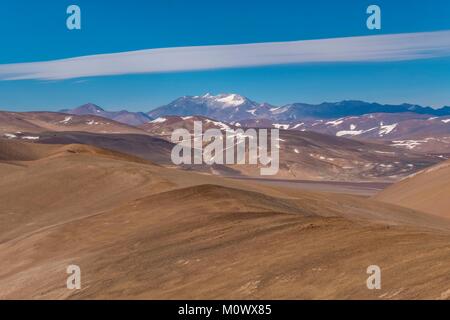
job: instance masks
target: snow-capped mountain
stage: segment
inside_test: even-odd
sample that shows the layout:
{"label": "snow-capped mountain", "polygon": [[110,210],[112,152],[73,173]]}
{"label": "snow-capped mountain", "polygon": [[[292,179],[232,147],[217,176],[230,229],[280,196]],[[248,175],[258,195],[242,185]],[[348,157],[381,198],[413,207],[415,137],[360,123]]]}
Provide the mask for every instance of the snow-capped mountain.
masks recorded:
{"label": "snow-capped mountain", "polygon": [[311,131],[341,137],[372,141],[377,141],[389,143],[393,146],[401,147],[416,151],[440,153],[450,153],[450,116],[445,116],[439,117],[409,112],[403,113],[377,113],[331,119],[306,119],[291,121],[282,121],[263,119],[256,119],[240,121],[239,124],[245,127],[257,127],[276,128],[285,130],[304,131]]}
{"label": "snow-capped mountain", "polygon": [[[295,103],[282,106],[276,106],[266,103],[260,103],[238,94],[221,94],[215,95],[208,93],[201,96],[184,96],[166,105],[151,111],[147,114],[127,111],[109,112],[94,104],[87,104],[72,110],[64,110],[62,112],[79,115],[96,115],[134,126],[147,125],[149,131],[167,131],[166,126],[173,127],[181,125],[180,121],[187,117],[203,117],[219,123],[226,123],[239,127],[269,127],[287,130],[308,131],[313,131],[339,137],[377,141],[421,152],[450,153],[450,107],[435,109],[412,104],[390,105],[353,100],[349,100],[333,103],[326,102],[316,105],[301,103]],[[174,120],[173,116],[179,117],[179,121]],[[161,119],[171,119],[163,123]]]}
{"label": "snow-capped mountain", "polygon": [[122,123],[134,126],[138,126],[144,123],[147,123],[153,119],[145,113],[141,112],[131,112],[126,110],[116,111],[107,111],[97,105],[89,103],[73,109],[67,109],[59,111],[61,112],[76,115],[94,115],[106,118]]}
{"label": "snow-capped mountain", "polygon": [[438,116],[445,116],[450,115],[450,107],[444,107],[440,109],[436,109],[409,104],[393,105],[386,105],[354,100],[349,100],[331,103],[327,102],[319,104],[294,103],[282,106],[274,106],[267,103],[259,103],[237,94],[226,94],[212,95],[208,93],[202,96],[184,96],[166,105],[153,110],[148,113],[153,118],[172,115],[179,116],[191,116],[196,115],[214,118],[221,121],[232,122],[257,119],[266,119],[274,121],[290,121],[316,119],[334,119],[342,117],[359,116],[366,114],[379,113],[409,113]]}
{"label": "snow-capped mountain", "polygon": [[270,109],[275,108],[267,103],[260,104],[238,94],[225,94],[213,95],[208,93],[201,96],[184,96],[166,105],[151,111],[148,113],[151,117],[156,118],[163,116],[192,116],[194,115],[208,117],[223,121],[232,121],[242,119],[250,119],[267,117],[271,115]]}

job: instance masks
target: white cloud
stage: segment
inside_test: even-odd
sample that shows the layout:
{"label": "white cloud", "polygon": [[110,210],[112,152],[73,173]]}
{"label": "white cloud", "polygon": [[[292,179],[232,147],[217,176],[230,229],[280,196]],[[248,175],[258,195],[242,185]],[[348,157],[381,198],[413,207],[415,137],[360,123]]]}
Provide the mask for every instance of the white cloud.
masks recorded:
{"label": "white cloud", "polygon": [[367,62],[413,60],[450,56],[450,31],[396,34],[326,39],[300,41],[228,45],[163,48],[108,54],[93,55],[52,61],[10,64],[0,65],[0,80],[20,80],[29,79],[54,80],[128,74],[173,72],[272,65],[331,62]]}

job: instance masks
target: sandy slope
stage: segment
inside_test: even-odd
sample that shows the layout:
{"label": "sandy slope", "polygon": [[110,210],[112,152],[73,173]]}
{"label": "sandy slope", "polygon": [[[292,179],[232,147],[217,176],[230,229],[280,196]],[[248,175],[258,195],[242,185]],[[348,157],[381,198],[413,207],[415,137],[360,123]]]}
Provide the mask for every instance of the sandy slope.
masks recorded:
{"label": "sandy slope", "polygon": [[450,161],[445,162],[424,170],[391,186],[376,196],[378,200],[403,206],[445,217],[450,218]]}
{"label": "sandy slope", "polygon": [[[425,214],[360,197],[301,191],[165,168],[122,154],[86,146],[49,146],[33,145],[35,155],[24,162],[23,154],[28,146],[9,141],[8,154],[0,152],[6,162],[0,162],[0,298],[167,298],[171,299],[198,298],[383,298],[450,298],[450,222]],[[77,263],[82,269],[82,291],[66,290],[66,266]],[[366,267],[378,263],[382,269],[382,291],[371,291],[366,288]]]}

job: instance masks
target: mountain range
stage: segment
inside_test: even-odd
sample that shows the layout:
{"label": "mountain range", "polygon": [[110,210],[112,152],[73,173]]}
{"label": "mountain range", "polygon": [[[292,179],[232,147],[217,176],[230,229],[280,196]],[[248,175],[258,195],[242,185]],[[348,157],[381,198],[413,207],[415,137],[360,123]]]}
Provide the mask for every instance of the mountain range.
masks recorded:
{"label": "mountain range", "polygon": [[72,109],[64,109],[59,112],[76,115],[94,115],[113,120],[118,122],[123,123],[134,126],[143,124],[152,120],[150,116],[145,113],[141,112],[131,112],[126,110],[116,111],[107,111],[97,105],[90,103]]}
{"label": "mountain range", "polygon": [[340,137],[344,137],[361,140],[376,141],[384,143],[388,143],[394,146],[422,152],[450,153],[450,116],[446,116],[440,117],[408,112],[402,113],[379,113],[367,114],[359,116],[351,116],[334,119],[307,119],[292,121],[274,121],[266,119],[250,119],[238,122],[242,127],[265,128],[277,128],[286,130],[303,131],[312,131]]}
{"label": "mountain range", "polygon": [[196,117],[209,119],[209,124],[220,123],[219,127],[231,126],[238,127],[275,128],[287,130],[310,131],[336,136],[362,140],[377,141],[416,151],[443,154],[450,153],[450,107],[446,106],[439,109],[410,104],[392,105],[386,105],[353,100],[349,100],[333,103],[326,102],[317,105],[302,103],[294,103],[282,106],[276,106],[266,103],[259,103],[238,94],[225,94],[213,95],[208,93],[201,96],[183,96],[168,104],[155,109],[149,112],[107,111],[100,107],[91,103],[69,110],[61,110],[61,112],[77,115],[92,115],[110,119],[120,123],[139,127],[149,132],[156,130],[158,134],[170,134],[169,127],[175,128],[172,124],[174,116],[178,117],[175,126],[190,127],[189,123],[182,125],[179,120],[187,120]]}
{"label": "mountain range", "polygon": [[[0,138],[12,141],[29,141],[39,144],[84,144],[128,154],[148,160],[160,165],[172,166],[170,155],[174,145],[171,141],[171,132],[178,128],[193,129],[194,121],[201,121],[204,130],[212,128],[225,132],[239,128],[230,124],[204,117],[193,116],[179,117],[175,116],[161,117],[138,127],[128,125],[93,115],[69,115],[61,113],[41,112],[16,113],[8,112],[0,112]],[[443,160],[440,155],[421,154],[384,144],[363,141],[309,131],[281,130],[278,145],[280,149],[280,169],[276,177],[286,179],[345,181],[365,181],[390,182],[409,175]],[[218,165],[212,166],[202,165],[182,166],[185,170],[192,170],[227,176],[255,177],[259,175],[259,167],[251,165]]]}
{"label": "mountain range", "polygon": [[164,116],[202,116],[226,122],[235,122],[258,119],[268,119],[274,121],[292,121],[314,119],[332,119],[376,113],[405,113],[436,116],[450,116],[450,105],[437,109],[411,104],[389,105],[352,100],[347,100],[339,102],[325,102],[320,104],[294,103],[281,106],[277,106],[267,103],[259,103],[238,94],[223,94],[213,95],[208,93],[201,96],[183,96],[166,105],[157,108],[146,113],[142,112],[118,111],[107,111],[97,105],[89,103],[74,109],[64,109],[59,112],[81,115],[97,115],[131,125],[139,125]]}
{"label": "mountain range", "polygon": [[409,104],[393,105],[386,105],[353,100],[348,100],[334,103],[326,102],[317,105],[304,103],[294,103],[281,106],[276,106],[266,103],[259,103],[237,94],[226,94],[212,95],[208,93],[202,96],[184,96],[166,105],[153,110],[148,113],[153,118],[170,115],[184,116],[197,115],[208,117],[227,122],[247,120],[248,119],[268,119],[282,121],[293,121],[301,119],[329,119],[352,116],[358,116],[373,113],[401,113],[408,112],[418,114],[423,114],[437,116],[445,116],[450,115],[450,107],[447,106],[440,109],[436,109]]}

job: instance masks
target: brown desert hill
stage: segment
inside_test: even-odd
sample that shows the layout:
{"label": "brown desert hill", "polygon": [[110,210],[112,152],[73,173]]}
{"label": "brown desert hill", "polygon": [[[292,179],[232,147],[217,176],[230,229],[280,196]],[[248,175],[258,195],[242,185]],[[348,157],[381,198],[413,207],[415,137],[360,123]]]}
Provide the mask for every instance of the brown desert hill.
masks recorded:
{"label": "brown desert hill", "polygon": [[46,144],[84,144],[128,154],[138,157],[163,165],[172,165],[170,157],[171,151],[174,145],[168,141],[148,135],[142,134],[103,134],[87,132],[44,132],[40,134],[39,143]]}
{"label": "brown desert hill", "polygon": [[[36,160],[17,161],[17,169],[11,172],[9,164],[0,163],[0,264],[0,298],[65,299],[111,298],[140,299],[216,299],[220,298],[249,299],[267,298],[344,299],[450,298],[449,272],[450,268],[450,224],[439,218],[365,198],[270,187],[257,184],[161,167],[116,153],[86,146],[49,146],[34,144],[32,148],[45,148]],[[382,269],[382,290],[368,290],[366,286],[366,268],[377,263]],[[66,290],[67,268],[72,263],[82,268],[82,289],[78,291]]]}
{"label": "brown desert hill", "polygon": [[[420,154],[387,145],[383,143],[373,143],[366,141],[360,141],[337,136],[309,131],[289,130],[280,130],[280,170],[276,177],[287,179],[347,181],[396,181],[401,178],[442,161],[441,157],[425,154]],[[240,129],[234,125],[199,116],[164,116],[156,119],[139,127],[152,134],[170,141],[171,134],[175,129],[183,128],[193,133],[194,121],[201,121],[204,130],[213,128],[220,129],[223,133],[238,129]],[[231,166],[231,168],[243,175],[254,176],[259,175],[259,169],[252,166]]]}
{"label": "brown desert hill", "polygon": [[52,157],[57,157],[66,153],[81,154],[88,154],[113,158],[142,163],[150,163],[144,159],[131,155],[107,149],[100,148],[84,144],[66,144],[62,145],[52,144],[41,144],[29,143],[22,141],[0,139],[0,161],[29,161]]}
{"label": "brown desert hill", "polygon": [[[130,197],[139,196],[139,186],[155,185],[162,187],[171,183],[153,176],[153,171],[157,171],[160,167],[145,160],[137,157],[117,152],[85,145],[44,145],[28,143],[17,141],[6,141],[0,139],[0,158],[6,159],[7,164],[0,166],[0,173],[2,177],[0,184],[2,204],[0,206],[2,214],[0,218],[0,231],[12,230],[16,223],[21,224],[22,220],[30,218],[30,224],[23,228],[35,228],[51,221],[55,223],[63,221],[65,217],[71,217],[74,212],[81,214],[87,208],[85,203],[90,203],[89,210],[97,210],[97,208],[112,208]],[[32,150],[30,156],[24,156],[24,150]],[[148,190],[140,190],[144,194],[148,194]],[[41,219],[47,219],[45,223],[40,224]],[[7,154],[3,155],[3,150],[7,150]],[[141,168],[148,168],[152,170],[141,170]],[[1,240],[6,233],[2,233]],[[16,165],[12,169],[11,164]]]}
{"label": "brown desert hill", "polygon": [[202,116],[188,116],[184,117],[178,116],[166,116],[164,117],[160,117],[149,122],[139,126],[143,130],[150,133],[164,138],[170,140],[173,131],[180,128],[188,130],[189,132],[193,132],[194,128],[194,122],[201,122],[203,131],[210,129],[217,129],[221,130],[236,129],[237,127],[225,122],[220,121],[210,118]]}
{"label": "brown desert hill", "polygon": [[[315,180],[364,181],[395,181],[428,166],[434,165],[442,160],[438,157],[415,153],[383,145],[357,141],[311,132],[295,132],[281,131],[279,144],[280,148],[280,170],[276,178]],[[92,145],[134,155],[162,165],[173,166],[171,159],[171,154],[174,144],[160,136],[156,136],[137,134],[109,134],[78,132],[46,132],[40,134],[40,139],[36,142],[47,144],[66,144],[75,143]],[[212,167],[203,165],[184,165],[183,168],[204,172],[211,172],[219,175],[230,176],[259,176],[260,172],[258,166],[250,166],[216,165]]]}
{"label": "brown desert hill", "polygon": [[[49,112],[30,112],[24,113],[0,112],[0,134],[3,138],[44,143],[70,144],[75,143],[92,145],[134,155],[163,165],[172,166],[170,156],[173,145],[169,140],[171,132],[178,127],[192,130],[194,120],[202,121],[204,129],[217,128],[224,132],[237,128],[226,123],[203,117],[190,116],[184,117],[167,117],[155,119],[139,128],[130,126],[93,115],[73,115]],[[443,160],[437,156],[416,153],[380,144],[360,141],[313,132],[309,132],[281,130],[279,143],[280,149],[280,169],[276,178],[302,180],[341,181],[395,181]],[[229,176],[258,176],[261,169],[251,166],[217,165],[213,167],[206,166],[184,165],[185,169]]]}
{"label": "brown desert hill", "polygon": [[266,119],[249,119],[240,121],[240,125],[248,127],[278,127],[294,131],[312,131],[335,136],[345,137],[358,140],[375,142],[379,141],[396,147],[419,152],[440,154],[444,156],[450,152],[450,116],[433,116],[429,114],[419,114],[411,112],[403,112],[401,113],[370,113],[356,116],[352,116],[330,119],[310,119],[300,118],[297,120],[281,121]]}
{"label": "brown desert hill", "polygon": [[47,156],[51,152],[55,150],[55,147],[48,145],[40,145],[18,141],[14,141],[10,140],[0,139],[0,161],[27,161],[36,160],[43,157]]}
{"label": "brown desert hill", "polygon": [[146,134],[145,131],[132,126],[117,122],[113,120],[93,115],[73,115],[55,112],[12,112],[0,111],[0,135],[9,138],[22,139],[27,135],[22,134],[25,133],[38,138],[40,132],[53,131],[79,131],[103,133],[131,133]]}
{"label": "brown desert hill", "polygon": [[299,179],[353,181],[395,181],[400,178],[441,161],[438,157],[414,153],[381,144],[360,141],[313,132],[307,132],[280,130],[280,154],[282,167]]}
{"label": "brown desert hill", "polygon": [[444,217],[450,218],[450,160],[439,164],[406,178],[382,191],[375,198],[380,201],[391,203]]}
{"label": "brown desert hill", "polygon": [[[175,166],[171,160],[171,154],[174,144],[159,137],[144,134],[106,134],[86,132],[44,132],[40,134],[40,138],[36,143],[49,144],[85,144],[116,151],[122,153],[128,154],[148,160],[155,163],[169,167]],[[224,165],[215,165],[212,167],[205,165],[182,165],[180,167],[186,170],[194,170],[198,172],[211,173],[212,170],[221,174],[232,174],[236,175],[240,173],[231,169]]]}

